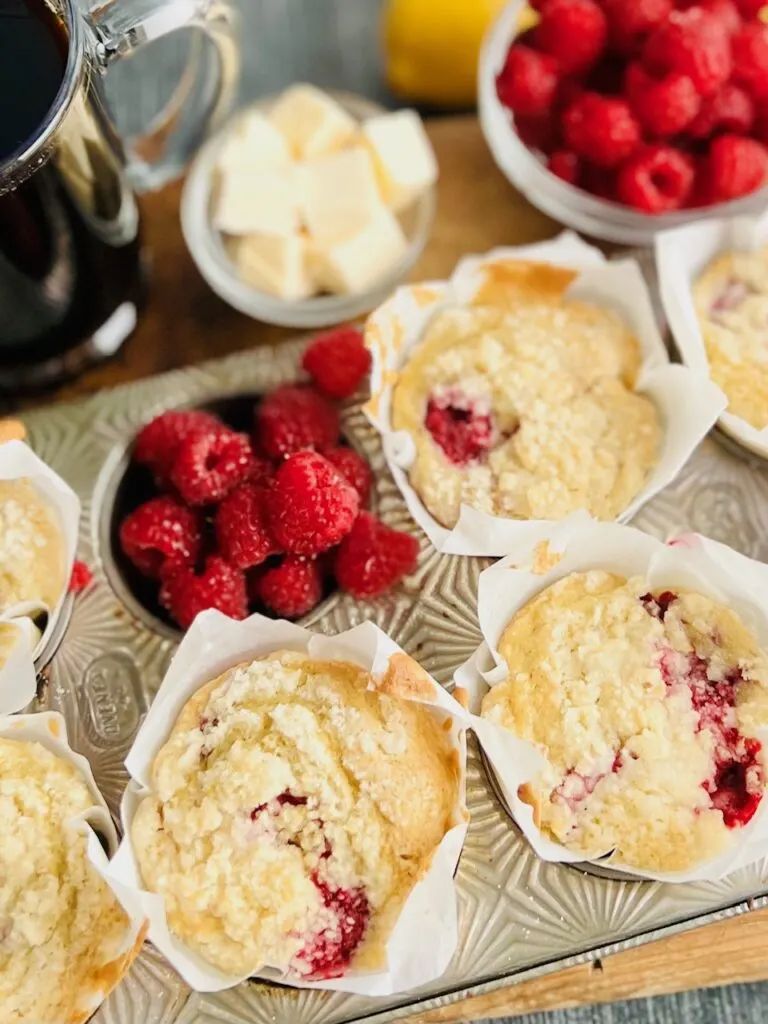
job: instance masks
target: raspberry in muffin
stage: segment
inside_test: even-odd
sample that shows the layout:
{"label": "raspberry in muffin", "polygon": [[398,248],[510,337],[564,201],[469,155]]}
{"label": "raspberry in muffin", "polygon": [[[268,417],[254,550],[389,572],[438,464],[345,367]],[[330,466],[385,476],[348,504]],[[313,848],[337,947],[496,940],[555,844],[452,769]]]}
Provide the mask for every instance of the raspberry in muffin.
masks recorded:
{"label": "raspberry in muffin", "polygon": [[28,479],[0,480],[0,614],[17,604],[28,602],[44,605],[51,609],[55,607],[64,591],[66,583],[65,544],[62,530],[55,511]]}
{"label": "raspberry in muffin", "polygon": [[627,579],[598,570],[571,574],[548,588],[517,613],[501,637],[499,649],[509,668],[508,680],[492,688],[483,701],[482,716],[535,745],[548,761],[545,771],[518,795],[534,807],[535,820],[545,835],[590,860],[612,851],[614,859],[626,866],[653,872],[684,871],[732,848],[759,807],[766,789],[765,758],[757,732],[768,723],[768,656],[734,612],[700,594],[682,589],[650,591],[640,576]]}
{"label": "raspberry in muffin", "polygon": [[170,932],[216,968],[233,976],[253,974],[269,966],[298,981],[334,978],[353,970],[375,970],[385,965],[385,944],[407,896],[424,873],[451,823],[458,795],[459,771],[456,754],[433,715],[423,705],[389,694],[386,677],[376,692],[368,689],[371,674],[349,663],[316,661],[303,654],[282,651],[232,668],[190,698],[153,764],[151,792],[139,806],[130,831],[144,885],[164,898]]}

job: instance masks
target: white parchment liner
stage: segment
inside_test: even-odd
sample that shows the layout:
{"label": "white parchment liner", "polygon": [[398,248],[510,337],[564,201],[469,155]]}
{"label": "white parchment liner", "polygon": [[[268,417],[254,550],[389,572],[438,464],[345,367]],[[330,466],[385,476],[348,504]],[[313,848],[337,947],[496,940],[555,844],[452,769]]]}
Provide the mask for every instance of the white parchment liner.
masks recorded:
{"label": "white parchment liner", "polygon": [[[162,896],[142,890],[140,871],[130,839],[131,826],[139,802],[150,790],[151,766],[185,703],[201,686],[234,665],[280,649],[307,651],[316,659],[352,661],[379,678],[385,674],[391,657],[402,649],[372,623],[365,623],[333,637],[315,634],[294,624],[254,615],[243,621],[234,621],[214,610],[199,615],[178,649],[125,763],[131,776],[121,809],[125,837],[109,869],[111,877],[134,890],[150,923],[148,937],[185,980],[196,991],[217,991],[237,985],[249,976],[286,983],[281,972],[271,969],[234,978],[217,970],[169,932]],[[322,982],[301,983],[292,979],[286,982],[295,987],[326,989],[376,996],[407,990],[435,979],[443,973],[457,946],[457,905],[453,876],[461,853],[468,822],[465,788],[467,715],[461,705],[435,682],[435,700],[429,703],[442,726],[449,719],[452,724],[447,734],[457,753],[461,769],[460,789],[452,825],[436,852],[425,876],[417,883],[406,902],[386,947],[388,970],[374,973],[356,974]]]}
{"label": "white parchment liner", "polygon": [[[0,736],[7,739],[39,743],[57,756],[72,763],[84,780],[93,797],[93,807],[67,822],[73,831],[86,836],[88,857],[95,868],[106,881],[129,918],[123,943],[114,962],[115,971],[110,984],[102,990],[83,992],[81,1004],[78,1008],[78,1020],[85,1020],[99,1007],[119,981],[124,977],[143,945],[146,929],[146,921],[134,894],[121,885],[113,883],[107,876],[108,858],[96,833],[103,837],[112,856],[118,848],[118,837],[106,804],[96,784],[89,762],[69,745],[64,717],[55,712],[27,715],[0,716]],[[71,1024],[63,1019],[57,1024]]]}
{"label": "white parchment liner", "polygon": [[674,479],[725,407],[725,398],[706,373],[671,364],[656,324],[652,302],[640,268],[634,260],[606,261],[600,252],[568,231],[551,241],[515,248],[496,249],[484,256],[468,256],[458,264],[450,280],[402,287],[368,319],[365,341],[372,353],[371,398],[364,408],[368,418],[380,434],[387,463],[414,519],[440,552],[465,555],[504,556],[517,541],[536,535],[543,521],[504,519],[463,506],[458,524],[450,531],[430,515],[408,480],[407,470],[415,458],[414,442],[409,432],[392,430],[390,416],[392,392],[401,369],[419,343],[429,322],[445,309],[472,305],[483,283],[486,265],[507,261],[536,260],[582,271],[567,291],[566,295],[615,310],[638,338],[644,358],[636,389],[652,400],[662,420],[662,444],[658,462],[646,485],[619,519],[624,522]]}
{"label": "white parchment liner", "polygon": [[[515,614],[540,592],[571,573],[598,568],[628,577],[639,574],[647,580],[649,589],[688,587],[734,609],[763,646],[768,649],[768,567],[697,535],[686,535],[684,543],[664,543],[632,527],[598,522],[579,512],[560,523],[541,527],[538,536],[519,541],[508,556],[482,573],[479,580],[478,611],[484,642],[455,675],[456,684],[467,690],[473,728],[493,768],[510,812],[537,854],[544,860],[568,863],[584,862],[585,857],[544,836],[534,823],[532,807],[518,798],[518,787],[535,780],[546,763],[536,746],[515,736],[512,732],[479,717],[481,701],[490,687],[507,679],[507,667],[497,648],[500,637]],[[634,877],[676,882],[715,880],[766,855],[768,836],[768,794],[749,824],[741,829],[734,849],[684,872],[650,873],[609,858],[593,858],[595,862]],[[563,557],[547,571],[533,571],[535,550],[542,541]],[[768,751],[768,728],[757,734]]]}
{"label": "white parchment liner", "polygon": [[[694,304],[692,287],[710,263],[729,250],[752,252],[768,246],[768,211],[761,216],[703,220],[687,226],[659,233],[655,241],[656,262],[660,293],[664,313],[684,363],[696,372],[709,374],[709,363]],[[768,427],[759,430],[732,413],[724,411],[717,422],[723,430],[751,451],[768,459]]]}
{"label": "white parchment liner", "polygon": [[[35,694],[35,672],[33,660],[43,649],[53,630],[65,600],[77,548],[80,511],[80,502],[75,492],[23,442],[14,440],[0,445],[0,481],[26,478],[50,506],[57,517],[62,531],[65,562],[63,591],[55,607],[51,609],[41,603],[26,602],[7,609],[0,617],[0,622],[16,622],[20,624],[19,640],[10,657],[0,669],[0,714],[9,714],[26,706]],[[46,612],[48,622],[42,635],[31,626],[31,619]]]}

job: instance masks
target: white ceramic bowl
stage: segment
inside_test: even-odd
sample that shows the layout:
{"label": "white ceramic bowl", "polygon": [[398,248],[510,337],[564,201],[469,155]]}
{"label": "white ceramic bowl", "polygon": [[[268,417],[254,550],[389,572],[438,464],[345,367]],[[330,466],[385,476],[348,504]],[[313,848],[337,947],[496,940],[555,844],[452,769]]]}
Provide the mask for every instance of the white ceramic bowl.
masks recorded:
{"label": "white ceramic bowl", "polygon": [[729,217],[752,214],[764,210],[767,190],[763,189],[742,199],[697,210],[687,210],[654,216],[640,213],[622,205],[601,199],[571,185],[549,172],[540,159],[523,144],[516,134],[509,111],[502,106],[496,94],[496,78],[503,66],[509,46],[518,33],[521,13],[526,0],[513,0],[503,11],[487,35],[482,48],[479,70],[479,114],[483,133],[498,166],[505,176],[532,204],[558,221],[588,235],[628,245],[651,245],[657,232],[688,224],[703,217]]}
{"label": "white ceramic bowl", "polygon": [[[192,165],[184,187],[181,206],[181,224],[186,243],[201,274],[213,290],[230,305],[255,319],[283,326],[308,329],[330,326],[357,318],[380,305],[411,270],[421,255],[431,232],[435,209],[435,189],[428,190],[400,219],[409,243],[407,251],[382,279],[367,291],[344,295],[323,295],[303,300],[287,301],[257,290],[242,280],[227,253],[220,234],[212,227],[211,206],[214,175],[224,138],[233,130],[236,120],[247,112],[242,111],[206,143]],[[329,92],[357,121],[385,112],[384,107],[349,93]],[[257,108],[267,108],[277,100],[276,95],[258,103]]]}

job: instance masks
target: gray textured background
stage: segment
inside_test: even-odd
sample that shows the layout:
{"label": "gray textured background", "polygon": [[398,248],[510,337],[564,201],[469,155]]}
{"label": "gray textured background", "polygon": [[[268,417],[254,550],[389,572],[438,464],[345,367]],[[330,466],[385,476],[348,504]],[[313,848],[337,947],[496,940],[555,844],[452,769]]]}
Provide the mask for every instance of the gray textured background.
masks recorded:
{"label": "gray textured background", "polygon": [[[380,0],[235,0],[241,10],[244,53],[240,103],[272,93],[297,80],[359,92],[384,102],[391,102],[383,82],[378,28]],[[676,997],[638,1001],[545,1014],[535,1014],[525,1019],[527,1024],[714,1024],[721,1021],[737,1021],[741,1024],[763,1024],[768,1018],[768,985],[753,985],[686,993]],[[183,60],[187,43],[183,40],[155,44],[153,51],[109,72],[109,92],[118,122],[125,132],[133,133],[163,106]]]}

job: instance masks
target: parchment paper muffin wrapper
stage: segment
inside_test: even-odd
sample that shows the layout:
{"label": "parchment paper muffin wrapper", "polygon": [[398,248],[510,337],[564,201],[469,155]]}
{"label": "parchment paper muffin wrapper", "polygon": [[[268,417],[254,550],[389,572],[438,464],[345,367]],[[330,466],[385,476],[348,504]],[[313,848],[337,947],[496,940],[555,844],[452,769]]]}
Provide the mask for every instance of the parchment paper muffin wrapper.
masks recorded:
{"label": "parchment paper muffin wrapper", "polygon": [[497,249],[484,256],[468,256],[458,264],[450,280],[402,287],[368,319],[365,341],[372,354],[371,397],[364,410],[370,422],[380,432],[386,461],[414,519],[439,551],[453,554],[502,557],[519,541],[537,535],[543,521],[501,518],[462,505],[459,521],[451,531],[431,516],[408,480],[408,470],[416,456],[412,434],[391,429],[391,397],[400,372],[414,352],[433,318],[449,308],[474,306],[487,280],[488,266],[509,261],[537,260],[581,271],[566,293],[568,297],[614,309],[638,338],[644,359],[635,389],[652,400],[662,419],[663,437],[659,459],[644,488],[619,518],[623,521],[632,517],[650,498],[671,483],[726,406],[725,396],[705,372],[671,364],[656,324],[652,302],[640,268],[634,260],[606,261],[600,252],[568,231],[551,241],[517,248]]}
{"label": "parchment paper muffin wrapper", "polygon": [[[698,373],[710,373],[707,354],[693,299],[693,286],[709,264],[718,256],[730,250],[750,253],[768,245],[768,211],[761,216],[713,219],[698,221],[688,226],[661,232],[656,236],[655,251],[662,308],[684,363]],[[768,427],[759,430],[731,412],[723,411],[717,423],[737,441],[761,456],[768,458]]]}
{"label": "parchment paper muffin wrapper", "polygon": [[[55,626],[65,600],[76,552],[80,515],[80,502],[75,492],[23,442],[14,440],[0,445],[0,481],[28,478],[33,486],[48,503],[58,518],[62,532],[65,562],[64,583],[62,593],[55,607],[51,609],[41,603],[27,602],[10,607],[0,615],[0,622],[14,622],[20,625],[19,639],[10,657],[0,668],[0,714],[10,714],[23,708],[35,697],[36,678],[34,659],[45,645]],[[48,616],[44,632],[30,628],[32,620],[44,613]]]}
{"label": "parchment paper muffin wrapper", "polygon": [[303,988],[327,989],[374,996],[406,990],[441,976],[457,946],[457,905],[453,877],[465,838],[468,820],[465,789],[467,715],[461,705],[434,681],[434,701],[419,701],[430,706],[456,751],[460,766],[460,786],[452,823],[423,878],[416,885],[407,900],[386,947],[387,969],[376,973],[354,974],[326,981],[302,983],[271,969],[254,970],[243,976],[230,976],[217,970],[169,932],[163,897],[143,890],[138,863],[129,835],[138,804],[151,791],[151,766],[186,702],[201,686],[234,665],[282,649],[308,652],[316,659],[354,662],[377,678],[385,675],[391,657],[402,649],[372,623],[364,623],[336,636],[317,635],[294,624],[254,615],[243,621],[235,621],[215,611],[200,613],[178,649],[125,763],[131,776],[121,809],[125,837],[109,868],[109,877],[134,890],[150,923],[149,938],[190,986],[197,991],[217,991],[237,985],[250,975]]}
{"label": "parchment paper muffin wrapper", "polygon": [[[519,787],[535,781],[547,762],[534,744],[516,737],[513,732],[479,717],[481,702],[490,687],[506,680],[509,669],[496,648],[503,632],[516,613],[542,591],[571,573],[599,569],[627,577],[641,575],[652,589],[689,588],[733,609],[764,647],[768,649],[768,567],[695,534],[666,544],[632,527],[597,522],[580,512],[558,524],[540,527],[539,536],[521,541],[505,558],[480,574],[477,609],[484,642],[455,675],[456,684],[467,691],[473,729],[492,767],[509,812],[538,855],[544,860],[567,863],[584,863],[585,857],[546,837],[534,823],[533,808],[518,797]],[[716,880],[765,856],[768,833],[768,793],[750,823],[734,835],[736,844],[724,854],[685,871],[652,873],[611,858],[611,849],[590,861],[630,876],[669,882]],[[758,737],[768,752],[768,728],[759,731]],[[559,561],[549,557],[542,563],[542,553],[563,553]]]}
{"label": "parchment paper muffin wrapper", "polygon": [[[70,762],[83,778],[93,797],[93,807],[69,821],[69,825],[74,831],[87,836],[87,854],[93,866],[106,881],[128,916],[125,936],[113,964],[113,972],[103,972],[111,979],[104,988],[82,993],[78,1019],[85,1020],[97,1009],[126,973],[143,945],[146,929],[146,921],[134,893],[106,877],[108,857],[98,836],[102,836],[111,856],[118,849],[118,837],[107,806],[96,784],[89,762],[69,746],[65,719],[55,711],[28,715],[0,716],[0,738],[39,743],[57,756]],[[71,1024],[66,1019],[56,1024]]]}

